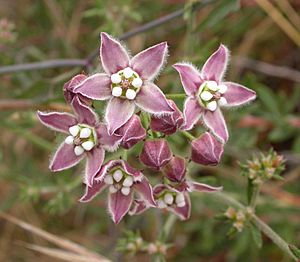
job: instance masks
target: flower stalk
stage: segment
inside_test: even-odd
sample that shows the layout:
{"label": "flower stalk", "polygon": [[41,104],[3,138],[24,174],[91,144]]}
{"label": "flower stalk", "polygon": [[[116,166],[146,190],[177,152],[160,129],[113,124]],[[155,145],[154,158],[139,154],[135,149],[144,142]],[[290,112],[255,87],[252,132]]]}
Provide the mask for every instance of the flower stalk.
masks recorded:
{"label": "flower stalk", "polygon": [[[290,251],[289,246],[289,244],[283,239],[270,227],[264,222],[256,215],[253,213],[249,213],[249,210],[248,212],[250,220],[259,228],[259,230],[262,232],[270,239],[285,253],[292,259],[295,261],[298,261],[294,254]],[[233,206],[246,212],[247,211],[247,207],[243,205],[243,204],[231,197],[228,193],[222,192],[217,192],[214,194],[209,194],[213,197],[220,201],[229,205],[229,206]]]}
{"label": "flower stalk", "polygon": [[194,140],[196,137],[193,136],[193,135],[186,131],[182,131],[181,133],[187,138],[190,140]]}

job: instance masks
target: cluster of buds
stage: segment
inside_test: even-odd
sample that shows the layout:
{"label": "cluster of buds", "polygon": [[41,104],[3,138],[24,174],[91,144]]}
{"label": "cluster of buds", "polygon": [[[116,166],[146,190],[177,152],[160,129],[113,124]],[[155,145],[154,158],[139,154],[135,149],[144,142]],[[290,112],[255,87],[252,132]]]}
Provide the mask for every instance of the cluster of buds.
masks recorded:
{"label": "cluster of buds", "polygon": [[139,233],[135,233],[131,231],[127,231],[129,232],[125,232],[125,236],[121,238],[118,242],[118,245],[117,250],[125,252],[131,254],[142,253],[146,253],[150,255],[160,255],[165,256],[170,245],[164,243],[159,241],[153,242],[148,242],[143,239],[140,235]]}
{"label": "cluster of buds", "polygon": [[232,224],[233,228],[238,232],[242,232],[243,228],[244,229],[247,219],[247,213],[242,210],[237,210],[231,207],[229,207],[224,214],[225,218],[229,220]]}
{"label": "cluster of buds", "polygon": [[148,253],[151,255],[161,255],[165,256],[167,252],[167,250],[169,246],[167,244],[159,242],[159,241],[154,242],[156,243],[149,243],[148,247],[147,248]]}
{"label": "cluster of buds", "polygon": [[[50,161],[50,169],[55,172],[73,167],[82,160],[86,160],[83,182],[86,186],[86,190],[80,202],[88,202],[104,190],[108,188],[108,210],[114,222],[119,223],[126,214],[137,215],[150,208],[156,208],[172,212],[182,220],[189,219],[191,207],[190,192],[213,192],[221,190],[221,187],[214,187],[194,181],[188,177],[187,162],[192,161],[201,165],[216,165],[220,162],[228,136],[228,132],[221,108],[240,106],[255,99],[255,92],[241,85],[231,82],[224,82],[223,78],[228,62],[228,50],[223,44],[208,59],[200,72],[190,63],[178,63],[172,66],[178,71],[186,96],[182,113],[174,101],[168,99],[159,87],[153,82],[163,67],[168,53],[168,47],[166,42],[159,43],[131,57],[123,45],[107,33],[101,33],[100,58],[104,72],[91,75],[78,74],[64,85],[63,90],[66,102],[70,104],[73,110],[73,114],[57,112],[38,112],[38,118],[44,125],[67,135]],[[121,148],[122,152],[129,150],[138,143],[142,143],[139,161],[147,168],[160,173],[160,178],[153,187],[144,172],[127,161],[127,157],[108,160],[105,159],[106,151],[111,152]],[[203,122],[206,132],[188,142],[191,150],[189,156],[173,155],[166,138],[180,131],[191,138],[187,131],[197,126]],[[93,100],[107,101],[103,119],[96,114],[93,105]],[[166,248],[157,243],[149,245],[149,253],[164,253]],[[131,249],[138,249],[138,244],[128,243]],[[146,116],[147,121],[141,123],[140,115]]]}
{"label": "cluster of buds", "polygon": [[120,251],[126,252],[130,254],[135,254],[139,252],[147,252],[148,243],[145,241],[143,239],[138,232],[136,233],[132,231],[125,231],[125,233],[123,237],[119,239],[117,246],[117,250]]}
{"label": "cluster of buds", "polygon": [[261,154],[261,155],[250,160],[245,164],[241,164],[242,174],[248,178],[253,185],[259,185],[268,180],[273,178],[277,179],[281,179],[283,178],[279,175],[284,169],[284,160],[283,156],[279,155],[274,151],[272,150],[271,149],[267,155]]}

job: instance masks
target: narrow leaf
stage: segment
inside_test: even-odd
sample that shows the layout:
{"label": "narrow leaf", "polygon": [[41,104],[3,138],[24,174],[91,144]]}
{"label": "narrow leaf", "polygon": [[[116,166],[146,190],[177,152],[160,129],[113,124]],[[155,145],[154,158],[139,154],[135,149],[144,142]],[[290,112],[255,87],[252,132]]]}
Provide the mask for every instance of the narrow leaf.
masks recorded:
{"label": "narrow leaf", "polygon": [[251,224],[250,223],[250,227],[251,235],[252,237],[254,242],[258,248],[261,248],[263,244],[262,237],[262,235],[260,231],[256,226],[257,225]]}

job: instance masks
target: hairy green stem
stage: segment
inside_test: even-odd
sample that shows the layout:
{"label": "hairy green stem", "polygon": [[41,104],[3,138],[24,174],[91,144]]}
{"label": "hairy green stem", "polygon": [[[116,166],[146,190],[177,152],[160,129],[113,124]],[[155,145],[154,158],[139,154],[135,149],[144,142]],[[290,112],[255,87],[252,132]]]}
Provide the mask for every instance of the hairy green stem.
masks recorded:
{"label": "hairy green stem", "polygon": [[[249,214],[249,216],[251,220],[260,230],[262,232],[270,239],[284,252],[291,258],[296,261],[298,261],[294,254],[290,251],[288,243],[277,234],[277,233],[258,217],[254,214]],[[220,201],[229,205],[244,210],[246,213],[248,208],[227,194],[223,192],[216,192],[218,193],[208,194],[213,197],[214,197]]]}
{"label": "hairy green stem", "polygon": [[254,187],[252,195],[250,201],[250,205],[249,205],[253,210],[254,212],[255,210],[255,209],[257,201],[260,191],[260,186],[258,185]]}

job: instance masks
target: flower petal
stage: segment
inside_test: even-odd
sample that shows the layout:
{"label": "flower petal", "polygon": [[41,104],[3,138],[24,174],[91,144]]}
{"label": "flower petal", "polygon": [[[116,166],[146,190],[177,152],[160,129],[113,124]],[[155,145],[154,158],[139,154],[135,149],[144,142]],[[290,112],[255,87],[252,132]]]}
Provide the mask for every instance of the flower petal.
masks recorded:
{"label": "flower petal", "polygon": [[81,198],[79,201],[82,202],[88,202],[90,201],[96,196],[104,190],[107,186],[105,182],[98,181],[94,181],[93,186],[90,187],[86,185],[86,188],[85,193]]}
{"label": "flower petal", "polygon": [[204,80],[212,80],[217,82],[218,84],[221,81],[224,75],[227,66],[229,54],[227,47],[222,44],[221,44],[217,51],[212,54],[208,59],[204,65],[201,72],[202,76]]}
{"label": "flower petal", "polygon": [[69,127],[70,127],[76,124],[77,122],[76,118],[72,115],[67,113],[53,112],[45,112],[37,111],[37,116],[41,123],[50,128],[56,131],[62,132],[65,133],[69,134]]}
{"label": "flower petal", "polygon": [[130,65],[134,71],[135,71],[139,74],[142,79],[145,79],[150,80],[156,77],[160,70],[163,66],[165,62],[168,51],[168,47],[166,42],[161,42],[163,43],[158,44],[147,49],[139,53],[132,58],[130,62]]}
{"label": "flower petal", "polygon": [[74,152],[74,147],[73,145],[69,145],[63,142],[58,148],[56,152],[52,158],[49,166],[50,170],[54,172],[60,171],[74,166],[80,162],[80,161],[84,156],[84,154],[80,155],[81,156],[76,156]]}
{"label": "flower petal", "polygon": [[226,98],[228,107],[235,106],[240,106],[244,104],[246,104],[252,101],[256,98],[256,92],[246,87],[236,83],[228,82],[224,82],[223,84],[227,86],[227,90],[223,96],[224,97]]}
{"label": "flower petal", "polygon": [[222,190],[223,189],[222,185],[221,187],[215,187],[205,184],[192,181],[189,181],[188,184],[189,184],[189,188],[193,191],[204,192],[210,193],[211,192],[217,192]]}
{"label": "flower petal", "polygon": [[150,206],[146,205],[145,201],[142,199],[134,199],[134,200],[131,207],[129,212],[128,213],[130,216],[134,215],[138,215],[142,213],[148,209],[149,207]]}
{"label": "flower petal", "polygon": [[135,109],[135,105],[133,102],[126,99],[116,98],[112,98],[108,103],[105,113],[105,119],[107,123],[108,127],[108,133],[111,135],[119,128],[125,124],[130,118],[133,114]]}
{"label": "flower petal", "polygon": [[175,133],[179,127],[180,128],[182,125],[184,120],[181,112],[176,105],[173,100],[167,100],[170,106],[173,108],[174,112],[170,114],[157,117],[158,116],[152,116],[151,119],[150,125],[151,129],[155,131],[164,133],[165,135],[169,135]]}
{"label": "flower petal", "polygon": [[133,199],[132,193],[126,196],[122,194],[120,190],[115,193],[113,193],[109,194],[108,203],[108,207],[109,213],[111,214],[113,222],[117,224],[121,221],[121,220],[128,212],[131,206]]}
{"label": "flower petal", "polygon": [[87,78],[76,86],[74,89],[74,92],[82,95],[91,99],[98,100],[106,100],[110,98],[112,96],[111,83],[110,77],[106,74],[98,73]]}
{"label": "flower petal", "polygon": [[181,81],[186,94],[190,96],[195,95],[198,91],[203,81],[201,77],[200,73],[193,65],[185,63],[178,63],[172,66],[178,71]]}
{"label": "flower petal", "polygon": [[126,50],[121,44],[120,42],[116,40],[111,36],[106,33],[102,32],[101,35],[101,39],[100,56],[103,68],[107,74],[112,74],[127,67],[129,65],[129,61],[130,59],[128,54]]}
{"label": "flower petal", "polygon": [[175,182],[180,182],[185,178],[186,172],[186,168],[185,159],[176,156],[171,159],[171,161],[164,167],[163,171],[166,176],[170,181]]}
{"label": "flower petal", "polygon": [[147,81],[141,88],[136,97],[135,104],[143,110],[149,113],[157,115],[168,114],[172,113],[174,111],[167,101],[166,97],[165,96],[158,86],[157,86],[153,83]]}
{"label": "flower petal", "polygon": [[140,119],[137,115],[133,115],[125,125],[124,125],[116,131],[116,134],[120,136],[122,139],[121,145],[126,149],[128,149],[132,147],[137,143],[142,140],[146,137],[146,131],[143,127],[141,123]]}
{"label": "flower petal", "polygon": [[190,217],[191,209],[191,203],[190,198],[188,193],[184,193],[185,205],[186,206],[180,207],[168,207],[168,209],[176,215],[182,220],[186,220]]}
{"label": "flower petal", "polygon": [[134,168],[133,168],[125,161],[121,159],[117,159],[119,160],[111,160],[104,164],[101,169],[100,171],[95,178],[95,180],[100,181],[102,181],[107,173],[109,172],[109,170],[118,166],[123,169],[126,173],[133,176],[134,178],[134,182],[142,181],[141,180],[143,176],[142,173],[138,170]]}
{"label": "flower petal", "polygon": [[99,143],[108,151],[115,151],[118,147],[122,139],[123,138],[119,135],[109,135],[108,132],[107,125],[101,123],[96,129],[97,134]]}
{"label": "flower petal", "polygon": [[213,112],[207,110],[204,112],[203,119],[204,123],[207,127],[222,143],[226,143],[229,137],[227,127],[222,113],[220,109],[218,108]]}
{"label": "flower petal", "polygon": [[206,165],[216,165],[220,162],[223,152],[224,148],[223,144],[219,142],[216,138],[213,137],[210,133],[206,132],[198,138],[192,141],[191,144],[192,150],[191,157],[192,161],[199,164]]}
{"label": "flower petal", "polygon": [[98,122],[99,121],[98,116],[91,108],[83,104],[78,97],[75,97],[72,102],[72,106],[75,113],[77,117],[78,123],[83,123],[87,124],[91,126],[96,126]]}
{"label": "flower petal", "polygon": [[190,97],[189,97],[185,100],[184,107],[184,113],[183,111],[184,117],[184,122],[181,128],[183,130],[189,130],[193,128],[194,126],[199,120],[202,114],[202,109],[198,102],[196,98]]}
{"label": "flower petal", "polygon": [[156,205],[156,203],[153,196],[153,191],[151,186],[147,178],[143,177],[141,181],[134,184],[133,186],[134,188],[140,195],[148,204],[149,205],[155,207]]}
{"label": "flower petal", "polygon": [[88,186],[92,186],[94,178],[99,171],[100,171],[103,161],[104,161],[105,153],[104,149],[100,147],[96,147],[91,150],[92,151],[86,152],[87,156],[86,168],[85,173],[85,181]]}

